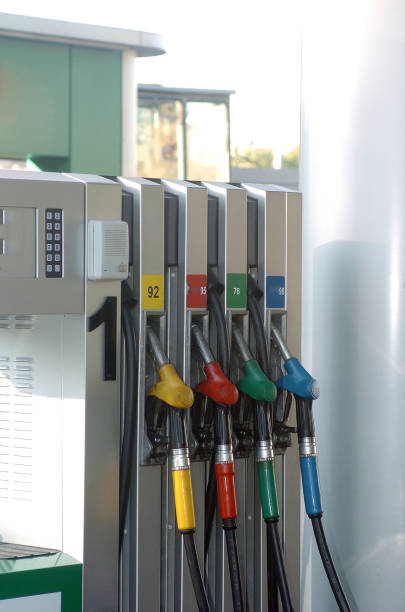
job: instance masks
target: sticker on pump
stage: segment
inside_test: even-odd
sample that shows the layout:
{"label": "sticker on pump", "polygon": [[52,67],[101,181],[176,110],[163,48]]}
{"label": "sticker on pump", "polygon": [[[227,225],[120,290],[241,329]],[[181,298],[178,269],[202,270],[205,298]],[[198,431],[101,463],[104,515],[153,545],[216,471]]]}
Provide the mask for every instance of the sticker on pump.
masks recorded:
{"label": "sticker on pump", "polygon": [[142,275],[142,310],[164,310],[164,277],[161,273],[157,275]]}
{"label": "sticker on pump", "polygon": [[187,308],[207,309],[207,275],[191,274],[186,276],[187,289],[187,293],[186,304]]}
{"label": "sticker on pump", "polygon": [[226,303],[226,307],[232,309],[245,309],[246,307],[247,292],[246,283],[246,274],[232,273],[227,273]]}
{"label": "sticker on pump", "polygon": [[277,309],[285,309],[285,276],[266,276],[266,308]]}

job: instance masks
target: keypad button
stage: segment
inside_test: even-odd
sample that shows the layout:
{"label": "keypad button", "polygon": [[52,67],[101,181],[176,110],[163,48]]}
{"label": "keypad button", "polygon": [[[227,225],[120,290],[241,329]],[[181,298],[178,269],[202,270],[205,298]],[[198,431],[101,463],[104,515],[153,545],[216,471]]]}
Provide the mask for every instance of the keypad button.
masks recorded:
{"label": "keypad button", "polygon": [[47,277],[57,277],[61,278],[63,275],[63,253],[62,244],[63,222],[62,224],[63,214],[62,209],[56,208],[45,209],[45,215],[46,219],[45,228],[46,241],[45,248],[45,257],[46,261],[45,272]]}

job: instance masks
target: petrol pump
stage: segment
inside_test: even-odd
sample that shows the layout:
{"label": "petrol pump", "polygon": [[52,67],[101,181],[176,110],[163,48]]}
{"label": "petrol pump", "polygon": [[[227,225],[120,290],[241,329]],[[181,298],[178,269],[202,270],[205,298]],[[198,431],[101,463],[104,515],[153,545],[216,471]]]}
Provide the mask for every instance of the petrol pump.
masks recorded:
{"label": "petrol pump", "polygon": [[118,610],[118,490],[119,482],[120,320],[121,282],[128,274],[128,233],[126,224],[121,221],[121,189],[111,181],[95,176],[1,171],[0,176],[0,398],[1,429],[0,478],[0,606],[2,610],[37,611]]}
{"label": "petrol pump", "polygon": [[[160,380],[148,345],[147,326],[152,327],[164,350],[166,349],[167,323],[167,313],[165,306],[164,195],[162,186],[148,180],[135,178],[119,178],[123,190],[122,213],[130,228],[130,273],[128,282],[135,304],[129,318],[135,332],[135,364],[125,363],[126,379],[131,375],[132,367],[136,370],[135,395],[132,405],[124,400],[123,430],[128,435],[133,432],[134,455],[127,458],[129,465],[122,466],[131,476],[126,479],[124,495],[128,501],[122,526],[122,610],[158,610],[161,606],[163,582],[160,572],[161,561],[160,554],[162,528],[166,520],[165,505],[162,500],[163,475],[161,466],[166,462],[169,450],[167,415],[160,419],[153,412],[154,407],[147,402],[147,391]],[[152,589],[150,582],[150,576],[158,576]],[[135,414],[135,420],[130,419],[132,409]]]}
{"label": "petrol pump", "polygon": [[[185,181],[169,180],[161,180],[166,196],[165,213],[165,264],[169,315],[168,346],[168,357],[186,385],[191,385],[191,328],[193,319],[206,316],[207,294],[207,191],[202,187]],[[168,508],[168,526],[166,531],[167,545],[167,610],[171,612],[187,611],[193,607],[195,599],[189,573],[185,566],[184,551],[179,531],[169,527],[175,525],[174,507],[169,501]],[[196,527],[195,534],[196,550],[200,565],[203,566],[203,541],[205,478],[205,461],[195,461],[191,466],[194,497],[195,519]],[[191,425],[189,412],[183,414],[184,424],[187,431],[189,451],[192,455],[194,442],[190,437]]]}
{"label": "petrol pump", "polygon": [[[191,317],[206,315],[206,248],[207,198],[205,189],[182,181],[155,181],[120,178],[125,190],[132,198],[132,203],[124,206],[124,214],[131,222],[134,254],[131,284],[136,302],[134,322],[136,331],[138,359],[137,414],[137,463],[131,482],[130,510],[127,528],[130,535],[127,554],[123,548],[123,578],[127,584],[125,609],[175,610],[192,609],[197,605],[200,610],[209,610],[199,563],[202,558],[203,534],[203,514],[200,532],[196,527],[196,519],[202,511],[205,488],[205,463],[195,464],[191,477],[190,457],[193,441],[189,434],[189,410],[194,400],[190,385]],[[156,584],[152,589],[150,579],[152,575],[157,577]]]}
{"label": "petrol pump", "polygon": [[[228,440],[214,453],[207,487],[206,534],[210,533],[215,507],[215,492],[217,480],[214,470],[225,469],[226,464],[233,465],[236,500],[229,507],[229,512],[225,515],[220,507],[208,550],[208,569],[209,581],[215,594],[215,609],[222,612],[226,610],[243,610],[245,605],[245,580],[249,571],[248,550],[250,545],[248,517],[252,509],[252,502],[247,491],[249,480],[247,473],[247,458],[252,447],[253,440],[243,414],[243,408],[238,405],[224,409],[222,430],[228,429]],[[246,283],[247,261],[246,194],[245,190],[226,183],[201,183],[208,188],[209,199],[208,220],[208,286],[210,310],[210,344],[224,373],[232,382],[238,378],[235,369],[235,363],[230,354],[232,325],[236,317],[244,334],[248,334],[248,322],[246,314]]]}

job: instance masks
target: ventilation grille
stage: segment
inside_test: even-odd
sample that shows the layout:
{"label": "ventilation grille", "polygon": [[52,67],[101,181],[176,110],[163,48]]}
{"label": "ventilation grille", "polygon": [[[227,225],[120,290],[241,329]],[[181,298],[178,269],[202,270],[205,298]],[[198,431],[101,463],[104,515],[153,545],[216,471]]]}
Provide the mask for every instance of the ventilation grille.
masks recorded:
{"label": "ventilation grille", "polygon": [[[33,434],[33,406],[32,402],[34,378],[33,359],[29,357],[19,356],[13,360],[6,356],[0,356],[0,500],[10,499],[26,502],[32,501],[32,456]],[[14,324],[17,329],[25,329],[22,325],[31,326],[26,328],[32,330],[32,325],[27,318],[16,318]],[[14,325],[10,321],[10,326]]]}
{"label": "ventilation grille", "polygon": [[109,256],[128,257],[128,232],[125,224],[123,223],[118,226],[116,224],[112,225],[105,224],[104,229],[103,238],[104,244],[103,246],[104,254]]}
{"label": "ventilation grille", "polygon": [[20,315],[15,317],[2,315],[0,318],[0,329],[22,329],[33,330],[34,326],[35,317],[28,315]]}

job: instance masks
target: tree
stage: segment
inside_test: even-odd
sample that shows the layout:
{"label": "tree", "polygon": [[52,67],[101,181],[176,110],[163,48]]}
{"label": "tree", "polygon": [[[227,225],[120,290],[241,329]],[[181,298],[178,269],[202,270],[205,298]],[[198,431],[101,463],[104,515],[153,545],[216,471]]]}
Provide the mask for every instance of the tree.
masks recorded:
{"label": "tree", "polygon": [[236,167],[245,168],[262,167],[260,168],[272,167],[273,163],[273,151],[270,147],[256,148],[251,144],[242,151],[239,151],[238,147],[236,146],[232,156],[232,166]]}
{"label": "tree", "polygon": [[288,154],[282,155],[281,162],[281,167],[284,168],[298,168],[299,164],[299,147],[298,145],[292,149]]}

